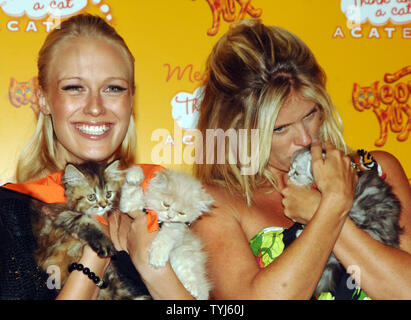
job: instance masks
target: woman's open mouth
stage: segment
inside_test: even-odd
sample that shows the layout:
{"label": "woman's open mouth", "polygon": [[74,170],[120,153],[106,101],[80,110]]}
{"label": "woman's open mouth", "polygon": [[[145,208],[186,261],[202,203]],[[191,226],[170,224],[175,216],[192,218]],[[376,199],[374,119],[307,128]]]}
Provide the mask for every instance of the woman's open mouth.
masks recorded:
{"label": "woman's open mouth", "polygon": [[83,136],[89,139],[98,140],[96,139],[101,139],[108,135],[110,131],[113,126],[113,124],[109,123],[97,123],[93,124],[89,123],[74,123],[74,126],[79,133]]}

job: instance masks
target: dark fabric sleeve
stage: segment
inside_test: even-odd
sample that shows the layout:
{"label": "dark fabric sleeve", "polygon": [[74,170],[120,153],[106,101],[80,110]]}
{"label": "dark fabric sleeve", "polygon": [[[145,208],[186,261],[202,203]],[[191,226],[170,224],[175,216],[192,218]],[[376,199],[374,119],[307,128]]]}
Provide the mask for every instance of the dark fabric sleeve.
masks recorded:
{"label": "dark fabric sleeve", "polygon": [[29,197],[7,189],[0,187],[0,299],[5,300],[41,300],[54,299],[57,294],[55,289],[48,289],[46,284],[48,276],[45,272],[38,268],[33,257],[33,253],[36,248],[36,242],[32,233],[29,212]]}
{"label": "dark fabric sleeve", "polygon": [[128,285],[129,288],[135,296],[146,295],[151,295],[142,280],[140,275],[133,264],[129,255],[126,251],[119,251],[116,255],[112,262],[118,273],[120,280]]}

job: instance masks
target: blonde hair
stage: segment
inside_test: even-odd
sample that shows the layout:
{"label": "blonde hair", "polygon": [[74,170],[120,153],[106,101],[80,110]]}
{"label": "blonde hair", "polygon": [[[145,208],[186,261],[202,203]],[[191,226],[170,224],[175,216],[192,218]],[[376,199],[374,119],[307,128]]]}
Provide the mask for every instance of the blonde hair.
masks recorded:
{"label": "blonde hair", "polygon": [[[320,130],[320,141],[330,141],[343,151],[347,150],[342,134],[343,129],[341,119],[326,90],[326,77],[311,51],[300,39],[290,32],[279,27],[263,25],[259,19],[243,20],[234,26],[217,42],[208,59],[205,84],[200,109],[200,116],[197,128],[205,137],[206,129],[247,129],[249,136],[251,129],[259,129],[259,146],[258,169],[256,175],[242,175],[240,160],[235,163],[213,164],[195,164],[194,175],[204,183],[226,186],[230,191],[242,194],[250,205],[253,191],[268,181],[276,188],[276,180],[267,167],[270,154],[274,126],[280,109],[293,91],[314,102],[319,106],[322,122]],[[229,149],[229,141],[225,141],[226,153]]]}
{"label": "blonde hair", "polygon": [[[62,24],[49,33],[39,53],[38,62],[38,79],[41,90],[47,92],[50,65],[56,56],[56,52],[61,44],[71,39],[83,37],[98,38],[111,42],[119,47],[127,60],[130,64],[131,77],[130,81],[133,92],[135,87],[134,78],[134,58],[122,37],[107,23],[100,17],[87,14],[81,14],[72,17],[62,22]],[[51,116],[40,113],[34,135],[21,153],[18,160],[16,171],[16,178],[17,182],[21,182],[37,178],[52,172],[62,170],[65,164],[58,163],[56,153],[57,139],[53,129]],[[127,166],[135,162],[136,132],[133,114],[131,114],[128,130],[122,144],[118,149],[114,156],[121,159],[123,166]]]}

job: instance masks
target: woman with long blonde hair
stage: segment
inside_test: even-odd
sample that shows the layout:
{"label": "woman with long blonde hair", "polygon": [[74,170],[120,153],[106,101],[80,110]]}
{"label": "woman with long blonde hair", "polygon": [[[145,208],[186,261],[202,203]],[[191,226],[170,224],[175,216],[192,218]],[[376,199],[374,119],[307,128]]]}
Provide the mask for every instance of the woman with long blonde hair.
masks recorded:
{"label": "woman with long blonde hair", "polygon": [[[400,249],[384,246],[355,225],[347,216],[352,204],[358,178],[349,158],[350,151],[343,140],[341,120],[326,90],[326,77],[311,51],[297,36],[282,28],[264,25],[260,20],[246,20],[235,25],[217,42],[207,62],[207,75],[202,98],[198,128],[204,137],[209,130],[248,130],[249,138],[243,147],[255,160],[255,174],[242,174],[244,163],[236,161],[217,162],[218,153],[235,154],[228,139],[223,150],[215,148],[213,157],[206,154],[194,167],[195,176],[201,180],[216,201],[213,212],[196,223],[194,227],[203,239],[210,256],[209,269],[214,285],[213,297],[217,299],[311,299],[326,262],[332,251],[361,286],[361,290],[349,285],[348,273],[341,281],[339,292],[324,292],[315,298],[355,299],[367,297],[376,298],[410,298],[411,286],[411,193],[408,181],[397,159],[385,152],[374,151],[369,159],[386,174],[386,180],[402,204],[400,224],[405,230],[400,236]],[[287,180],[292,154],[305,147],[311,147],[313,172],[317,190],[294,186]],[[258,131],[258,151],[253,151],[251,142],[251,130]],[[207,150],[204,142],[201,150]],[[351,264],[359,268],[348,268]],[[321,156],[325,149],[325,159]],[[360,274],[352,271],[360,269]]]}
{"label": "woman with long blonde hair", "polygon": [[[123,39],[103,18],[86,14],[80,14],[63,21],[60,26],[49,33],[40,51],[38,59],[39,103],[41,112],[35,133],[19,158],[16,175],[19,184],[8,185],[0,189],[0,205],[1,234],[5,237],[0,244],[0,299],[39,299],[54,298],[52,289],[57,288],[35,264],[32,255],[36,244],[31,232],[27,194],[40,200],[55,201],[54,192],[63,192],[61,181],[55,173],[64,169],[67,163],[83,163],[87,161],[108,162],[120,157],[123,168],[134,164],[136,134],[133,115],[133,105],[135,89],[134,76],[134,58]],[[117,264],[133,265],[127,269],[134,282],[141,277],[153,298],[192,298],[179,281],[169,265],[159,271],[148,265],[148,249],[155,234],[147,233],[145,214],[136,215],[134,220],[123,214],[110,214],[106,230],[118,251],[126,251],[128,255],[118,255]],[[58,293],[57,299],[95,299],[100,289],[85,273],[75,271],[70,273],[63,287]],[[102,278],[111,259],[106,257],[100,257],[86,244],[79,262]],[[150,170],[156,170],[156,165],[145,165]],[[12,193],[9,189],[23,193]]]}

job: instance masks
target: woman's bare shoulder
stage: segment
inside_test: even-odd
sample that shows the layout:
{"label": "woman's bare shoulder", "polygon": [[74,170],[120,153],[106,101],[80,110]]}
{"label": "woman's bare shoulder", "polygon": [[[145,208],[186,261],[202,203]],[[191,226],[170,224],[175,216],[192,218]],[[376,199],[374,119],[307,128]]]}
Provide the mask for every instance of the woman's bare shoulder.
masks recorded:
{"label": "woman's bare shoulder", "polygon": [[380,150],[375,150],[370,152],[374,158],[381,167],[386,174],[388,182],[393,182],[389,184],[405,183],[409,185],[408,179],[404,170],[399,160],[392,154],[388,152]]}
{"label": "woman's bare shoulder", "polygon": [[372,151],[371,153],[375,160],[378,162],[386,176],[386,181],[392,188],[393,193],[397,196],[401,203],[402,209],[400,219],[400,226],[403,227],[403,232],[400,237],[401,248],[411,253],[411,190],[410,181],[407,177],[405,172],[399,160],[393,155],[384,151],[376,150],[378,151]]}
{"label": "woman's bare shoulder", "polygon": [[205,232],[208,233],[212,230],[219,231],[220,229],[231,228],[231,227],[238,228],[240,225],[242,211],[247,210],[246,202],[238,195],[236,195],[223,186],[213,185],[204,185],[205,190],[213,197],[214,201],[211,212],[202,215],[193,225],[194,231],[201,233]]}
{"label": "woman's bare shoulder", "polygon": [[240,211],[242,210],[245,205],[246,208],[246,203],[243,198],[239,195],[232,192],[227,188],[217,185],[204,185],[205,190],[212,196],[214,200],[213,209],[213,213],[217,213],[220,215],[226,215],[236,217],[234,218],[239,218]]}

